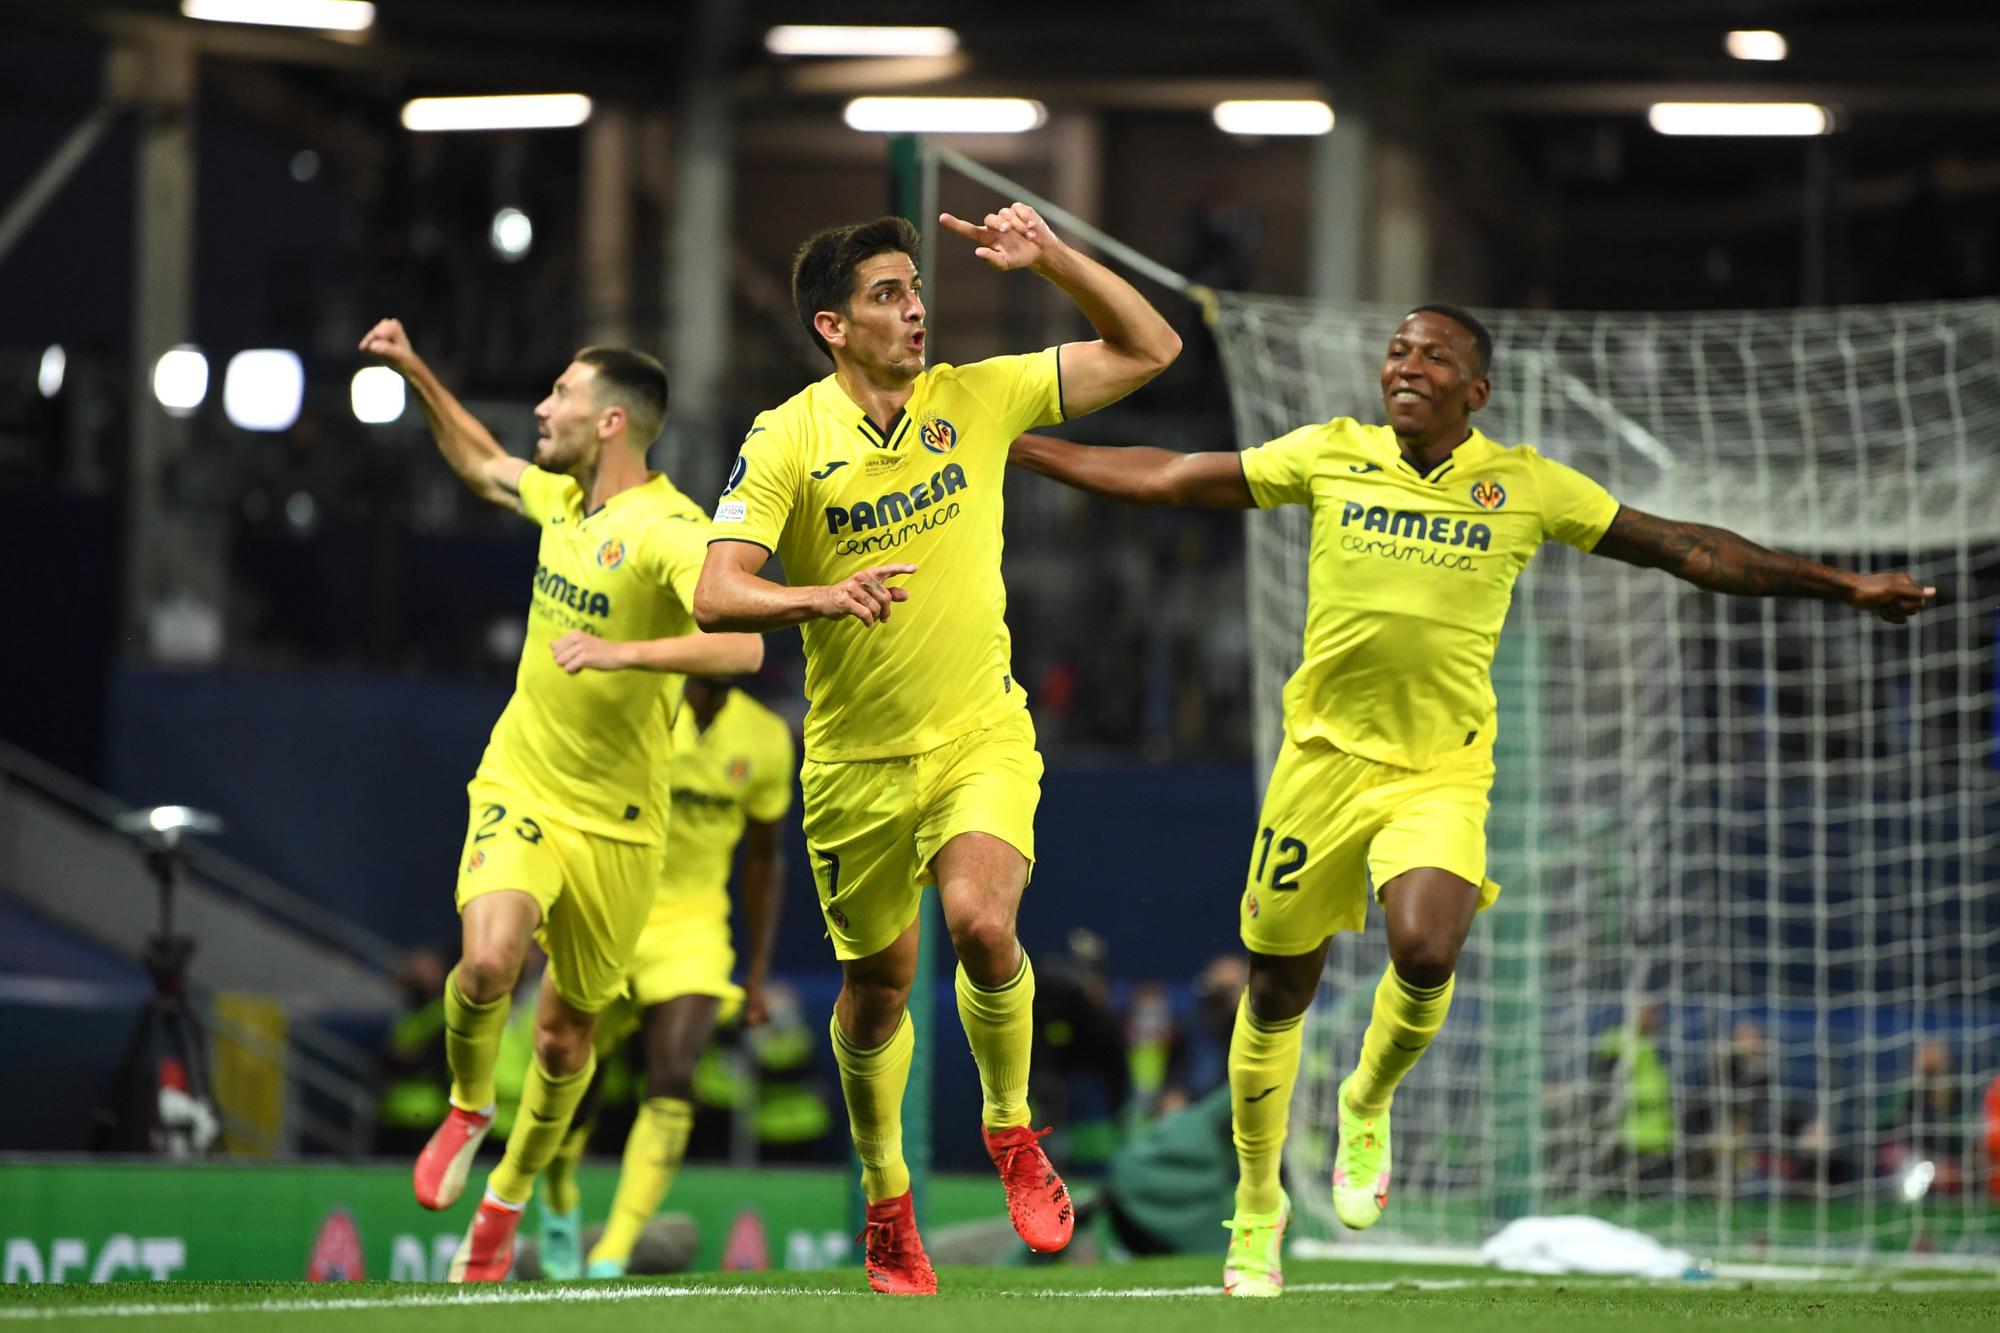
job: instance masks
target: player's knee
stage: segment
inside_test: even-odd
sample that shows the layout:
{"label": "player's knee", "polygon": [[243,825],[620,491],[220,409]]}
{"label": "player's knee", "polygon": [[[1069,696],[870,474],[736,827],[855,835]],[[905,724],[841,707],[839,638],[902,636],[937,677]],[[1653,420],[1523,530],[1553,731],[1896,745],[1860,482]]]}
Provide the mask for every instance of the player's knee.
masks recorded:
{"label": "player's knee", "polygon": [[455,971],[457,987],[464,998],[475,1004],[486,1004],[511,993],[517,980],[522,960],[518,953],[502,944],[479,940],[467,948]]}
{"label": "player's knee", "polygon": [[872,1046],[892,1035],[906,1007],[914,978],[864,977],[849,976],[843,983],[847,1007],[843,1025],[849,1036],[864,1046]]}
{"label": "player's knee", "polygon": [[677,1057],[665,1061],[655,1060],[650,1062],[645,1082],[648,1099],[669,1098],[692,1102],[695,1060]]}
{"label": "player's knee", "polygon": [[1451,977],[1455,968],[1458,951],[1457,945],[1448,938],[1419,937],[1391,942],[1391,961],[1399,977],[1410,986],[1429,989],[1444,985]]}
{"label": "player's knee", "polygon": [[560,1023],[538,1023],[535,1034],[535,1049],[537,1058],[545,1072],[556,1078],[565,1077],[583,1068],[590,1056],[592,1046],[590,1026],[564,1022]]}
{"label": "player's knee", "polygon": [[1318,985],[1317,975],[1301,979],[1279,969],[1259,969],[1253,967],[1247,986],[1247,999],[1251,1013],[1255,1018],[1267,1022],[1285,1021],[1304,1013],[1310,1006]]}
{"label": "player's knee", "polygon": [[905,1005],[914,979],[866,978],[848,978],[844,984],[855,1006],[871,1014],[900,1014]]}
{"label": "player's knee", "polygon": [[958,957],[975,981],[985,985],[1005,984],[1019,967],[1019,949],[1012,912],[987,911],[974,913],[951,924],[951,934]]}

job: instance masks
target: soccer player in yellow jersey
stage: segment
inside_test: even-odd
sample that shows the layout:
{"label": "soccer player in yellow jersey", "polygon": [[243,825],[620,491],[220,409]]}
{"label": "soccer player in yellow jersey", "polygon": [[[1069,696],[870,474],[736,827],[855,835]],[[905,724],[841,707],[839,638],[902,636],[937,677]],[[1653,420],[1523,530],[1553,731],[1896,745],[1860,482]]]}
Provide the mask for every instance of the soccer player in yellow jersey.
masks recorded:
{"label": "soccer player in yellow jersey", "polygon": [[1313,509],[1303,663],[1284,689],[1285,737],[1253,839],[1239,922],[1252,967],[1228,1056],[1240,1177],[1224,1286],[1235,1296],[1276,1296],[1281,1289],[1280,1246],[1291,1206],[1280,1185],[1280,1156],[1300,1054],[1301,1028],[1333,933],[1364,928],[1370,883],[1384,914],[1390,953],[1356,1069],[1341,1084],[1333,1204],[1347,1227],[1370,1227],[1388,1202],[1390,1097],[1429,1045],[1449,1008],[1456,960],[1474,917],[1500,890],[1487,876],[1484,826],[1493,774],[1495,703],[1488,673],[1516,577],[1546,539],[1671,573],[1714,592],[1835,600],[1901,624],[1935,593],[1902,574],[1857,575],[1761,547],[1732,532],[1622,508],[1599,484],[1524,445],[1500,446],[1473,428],[1469,417],[1488,401],[1491,338],[1474,315],[1439,303],[1414,309],[1392,336],[1379,374],[1387,426],[1337,418],[1244,451],[1189,454],[1146,448],[1086,448],[1035,435],[1015,442],[1012,462],[1086,490],[1142,503],[1232,508],[1300,504]]}
{"label": "soccer player in yellow jersey", "polygon": [[[914,1041],[904,1005],[915,975],[919,892],[934,883],[956,953],[958,1009],[981,1077],[985,1144],[1002,1177],[1014,1226],[1035,1251],[1060,1249],[1074,1224],[1067,1194],[1030,1128],[1026,1098],[1034,975],[1015,935],[1016,912],[1033,862],[1033,820],[1042,769],[1020,685],[1012,676],[1001,567],[1003,474],[1009,440],[1025,429],[1091,412],[1147,383],[1179,353],[1172,327],[1127,283],[1059,241],[1031,208],[1015,203],[975,224],[946,215],[939,220],[996,270],[1032,269],[1074,299],[1100,338],[976,363],[928,367],[915,227],[894,217],[815,234],[796,255],[792,284],[797,314],[835,372],[754,421],[720,502],[695,608],[704,629],[763,630],[801,624],[807,661],[803,823],[825,919],[844,973],[831,1030],[868,1206],[865,1266],[876,1291],[934,1293],[936,1278],[916,1232],[898,1116]],[[775,550],[791,586],[758,576]]]}
{"label": "soccer player in yellow jersey", "polygon": [[[644,1096],[624,1150],[622,1168],[604,1233],[588,1255],[588,1277],[623,1277],[642,1229],[660,1206],[683,1157],[692,1125],[694,1070],[719,1020],[741,1009],[746,1026],[762,1024],[783,869],[781,821],[789,808],[796,767],[791,730],[783,720],[749,695],[718,680],[690,676],[675,731],[671,770],[673,809],[662,879],[630,966],[627,994],[599,1023],[595,1046],[602,1056],[638,1029],[645,1049]],[[544,1278],[585,1276],[579,1240],[581,1216],[573,1169],[588,1143],[591,1116],[581,1109],[547,1176],[539,1252]],[[617,670],[637,665],[674,642],[618,644],[577,633],[564,641],[557,657],[566,670]],[[733,984],[728,882],[739,842],[748,953],[743,986]]]}
{"label": "soccer player in yellow jersey", "polygon": [[690,611],[708,530],[703,511],[645,464],[645,450],[665,420],[667,375],[653,357],[620,348],[583,348],[535,410],[540,433],[534,464],[509,456],[417,355],[398,320],[378,322],[359,345],[401,373],[414,389],[445,459],[477,496],[525,516],[542,528],[526,635],[514,689],[468,790],[471,817],[457,875],[463,949],[444,991],[452,1108],[418,1159],[412,1180],[419,1203],[440,1210],[457,1200],[492,1118],[494,1060],[531,935],[551,959],[536,1014],[535,1051],[513,1132],[451,1269],[452,1281],[499,1281],[511,1266],[515,1230],[536,1176],[557,1149],[591,1076],[595,1016],[617,997],[658,881],[670,803],[665,764],[681,676],[638,672],[570,674],[555,660],[556,641],[578,630],[612,640],[673,640],[660,671],[737,675],[762,663],[757,636],[697,634]]}

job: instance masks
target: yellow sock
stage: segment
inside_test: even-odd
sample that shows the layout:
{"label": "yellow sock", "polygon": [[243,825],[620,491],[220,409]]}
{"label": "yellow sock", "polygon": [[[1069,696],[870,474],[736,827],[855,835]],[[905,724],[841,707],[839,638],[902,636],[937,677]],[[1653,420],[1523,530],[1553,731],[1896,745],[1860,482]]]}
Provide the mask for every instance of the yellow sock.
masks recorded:
{"label": "yellow sock", "polygon": [[661,1206],[684,1155],[692,1127],[694,1108],[690,1102],[673,1098],[650,1098],[642,1104],[625,1146],[621,1170],[611,1210],[603,1234],[588,1256],[590,1261],[613,1260],[627,1264],[641,1232]]}
{"label": "yellow sock", "polygon": [[544,1190],[543,1206],[552,1213],[567,1214],[580,1205],[580,1189],[575,1175],[594,1126],[593,1120],[573,1123],[542,1175]]}
{"label": "yellow sock", "polygon": [[1397,1085],[1427,1050],[1444,1021],[1455,986],[1455,976],[1435,988],[1414,987],[1400,977],[1392,963],[1377,986],[1371,1020],[1363,1040],[1362,1051],[1354,1077],[1348,1082],[1347,1099],[1352,1109],[1367,1116],[1387,1110]]}
{"label": "yellow sock", "polygon": [[1023,1126],[1031,1122],[1027,1098],[1033,1030],[1032,1004],[1035,993],[1034,973],[1024,950],[1020,967],[1013,979],[992,990],[973,984],[961,963],[956,970],[955,989],[959,1013],[981,1080],[983,1106],[982,1119],[988,1131]]}
{"label": "yellow sock", "polygon": [[872,1050],[859,1049],[841,1032],[837,1012],[831,1023],[832,1042],[848,1112],[854,1149],[862,1167],[862,1182],[865,1199],[872,1203],[896,1197],[910,1190],[910,1177],[902,1152],[901,1105],[914,1051],[914,1026],[906,1012],[892,1038]]}
{"label": "yellow sock", "polygon": [[482,1005],[467,1000],[459,989],[455,969],[447,978],[443,996],[447,1061],[452,1074],[451,1102],[465,1111],[481,1111],[495,1103],[493,1071],[510,1010],[511,996],[506,995]]}
{"label": "yellow sock", "polygon": [[1282,1201],[1281,1170],[1282,1149],[1287,1133],[1289,1106],[1301,1058],[1304,1015],[1267,1024],[1251,1014],[1247,994],[1239,1002],[1228,1057],[1228,1075],[1232,1096],[1232,1128],[1240,1172],[1235,1201],[1239,1213],[1266,1213],[1277,1209]]}
{"label": "yellow sock", "polygon": [[530,1064],[521,1100],[502,1160],[489,1176],[488,1187],[495,1197],[510,1205],[524,1205],[532,1194],[535,1178],[547,1166],[570,1131],[571,1118],[587,1090],[595,1069],[594,1052],[578,1070],[560,1079],[547,1074],[538,1055]]}

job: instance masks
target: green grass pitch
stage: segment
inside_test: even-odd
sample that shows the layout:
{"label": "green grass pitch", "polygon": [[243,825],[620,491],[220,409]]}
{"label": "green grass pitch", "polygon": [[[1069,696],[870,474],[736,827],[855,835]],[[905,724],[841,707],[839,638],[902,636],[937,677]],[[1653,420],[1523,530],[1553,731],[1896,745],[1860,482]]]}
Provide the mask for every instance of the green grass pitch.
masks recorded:
{"label": "green grass pitch", "polygon": [[2000,1278],[1928,1274],[1805,1282],[1635,1284],[1574,1279],[1519,1279],[1478,1271],[1348,1261],[1290,1262],[1286,1296],[1270,1303],[1223,1301],[1214,1260],[1159,1260],[1101,1267],[945,1269],[936,1299],[884,1298],[868,1293],[858,1270],[823,1273],[719,1274],[605,1284],[515,1284],[473,1289],[386,1283],[144,1283],[91,1286],[0,1287],[0,1328],[202,1330],[217,1333],[371,1333],[394,1330],[428,1333],[529,1333],[586,1327],[594,1333],[693,1333],[760,1328],[811,1329],[815,1333],[914,1333],[950,1326],[1011,1329],[1042,1322],[1097,1333],[1216,1333],[1217,1328],[1343,1330],[1350,1333],[1503,1333],[1507,1330],[1643,1330],[1705,1327],[1915,1330],[2000,1327]]}

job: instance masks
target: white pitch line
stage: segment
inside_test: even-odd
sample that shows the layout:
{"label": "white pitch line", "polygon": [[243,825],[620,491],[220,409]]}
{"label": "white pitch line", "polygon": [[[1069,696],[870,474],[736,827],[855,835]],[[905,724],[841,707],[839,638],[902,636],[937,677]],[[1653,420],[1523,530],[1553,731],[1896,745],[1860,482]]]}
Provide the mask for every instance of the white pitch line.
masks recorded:
{"label": "white pitch line", "polygon": [[[807,1296],[827,1298],[865,1296],[867,1292],[819,1287],[672,1285],[655,1286],[504,1288],[448,1295],[422,1294],[376,1298],[289,1299],[238,1303],[204,1302],[163,1302],[0,1309],[0,1322],[81,1318],[149,1318],[239,1313],[291,1313],[468,1306],[620,1303],[658,1298]],[[1295,1283],[1286,1290],[1308,1294],[1380,1294],[1401,1291],[1447,1292],[1475,1289],[1523,1289],[1547,1286],[1554,1279],[1530,1277],[1474,1278]],[[1184,1287],[1049,1289],[993,1294],[1038,1300],[1220,1297],[1220,1286],[1197,1285]],[[1816,1284],[1811,1290],[1835,1294],[1988,1292],[2000,1295],[2000,1282],[1950,1279]],[[1739,1292],[1745,1289],[1732,1281],[1610,1280],[1579,1278],[1577,1291],[1636,1290],[1703,1292]]]}

